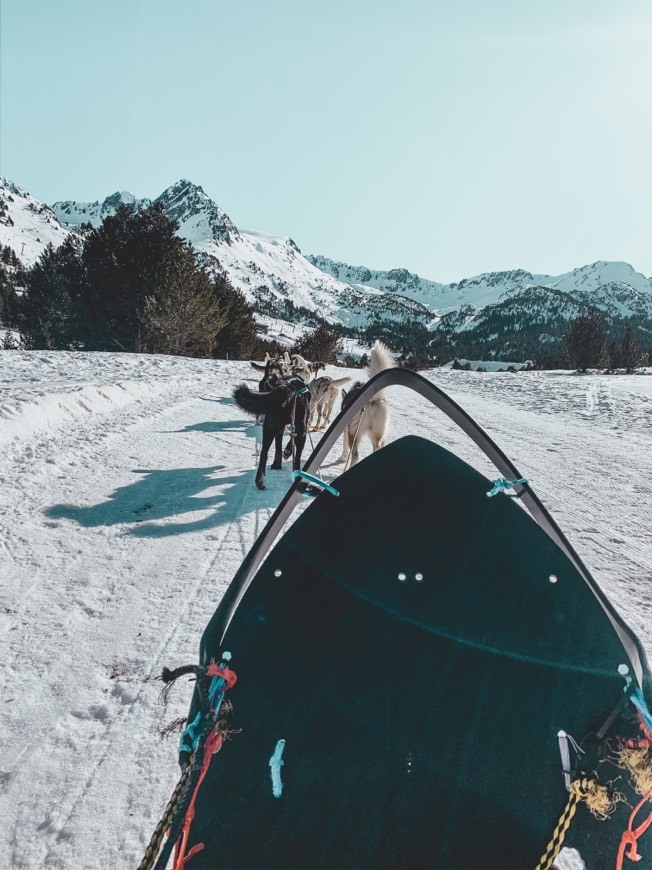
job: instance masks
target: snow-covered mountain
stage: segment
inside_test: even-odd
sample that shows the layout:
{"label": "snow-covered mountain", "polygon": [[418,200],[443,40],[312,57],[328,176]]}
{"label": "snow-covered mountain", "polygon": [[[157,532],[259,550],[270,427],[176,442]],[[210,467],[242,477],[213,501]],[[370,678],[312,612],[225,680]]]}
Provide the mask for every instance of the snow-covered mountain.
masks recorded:
{"label": "snow-covered mountain", "polygon": [[308,319],[354,327],[382,322],[410,328],[420,324],[433,331],[433,337],[482,342],[484,346],[499,339],[507,349],[506,334],[527,332],[535,341],[538,329],[543,341],[559,341],[570,319],[591,305],[603,309],[608,319],[652,320],[652,281],[625,262],[596,262],[557,276],[536,274],[523,269],[486,273],[447,284],[420,277],[403,268],[381,271],[337,262],[321,255],[304,256],[291,237],[238,228],[224,211],[199,186],[187,180],[178,181],[153,200],[141,199],[125,191],[113,193],[101,202],[85,203],[67,201],[54,203],[51,209],[4,179],[0,182],[0,244],[9,245],[29,267],[48,243],[59,244],[69,232],[79,232],[83,223],[97,226],[121,204],[143,207],[162,202],[167,216],[179,222],[179,235],[191,242],[207,269],[227,273],[231,281],[254,305],[260,314],[295,322]]}
{"label": "snow-covered mountain", "polygon": [[134,195],[125,191],[121,191],[108,196],[101,202],[97,201],[89,203],[70,201],[57,202],[53,204],[52,210],[62,224],[66,224],[77,227],[83,224],[90,224],[94,227],[98,227],[106,217],[114,213],[118,206],[124,204],[136,207],[147,207],[151,202],[146,199],[137,200]]}
{"label": "snow-covered mountain", "polygon": [[56,247],[62,243],[70,231],[62,225],[61,221],[49,207],[21,189],[8,179],[0,177],[0,245],[11,248],[24,265],[28,267],[34,264],[47,245],[51,243]]}
{"label": "snow-covered mountain", "polygon": [[289,320],[311,314],[329,322],[338,322],[350,326],[365,324],[375,314],[378,318],[401,321],[417,317],[426,322],[432,318],[429,308],[416,299],[368,286],[354,286],[321,269],[302,254],[291,237],[274,235],[260,231],[239,229],[222,209],[198,186],[186,180],[181,180],[167,189],[156,200],[137,199],[130,194],[116,193],[101,202],[88,203],[58,202],[51,207],[63,225],[73,229],[89,222],[95,227],[122,202],[143,208],[153,203],[163,203],[167,216],[179,222],[179,234],[192,243],[204,265],[210,270],[226,272],[234,286],[241,290],[261,314],[274,314]]}

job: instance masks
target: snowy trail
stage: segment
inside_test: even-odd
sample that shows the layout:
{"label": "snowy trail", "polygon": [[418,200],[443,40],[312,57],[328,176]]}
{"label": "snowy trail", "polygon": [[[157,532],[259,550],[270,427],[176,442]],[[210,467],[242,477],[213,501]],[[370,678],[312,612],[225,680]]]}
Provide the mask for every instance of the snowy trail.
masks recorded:
{"label": "snowy trail", "polygon": [[[200,636],[236,569],[290,483],[290,470],[268,473],[269,489],[261,494],[253,484],[260,430],[233,405],[229,392],[240,379],[256,380],[247,364],[105,354],[37,354],[5,352],[0,355],[0,566],[2,574],[0,632],[0,866],[15,868],[128,868],[136,866],[177,778],[176,738],[160,741],[159,729],[186,713],[192,687],[182,680],[164,708],[155,677],[163,667],[196,662]],[[652,377],[584,378],[548,373],[509,375],[435,371],[432,379],[475,416],[531,482],[609,596],[652,654],[652,547],[647,531],[652,470]],[[389,440],[413,432],[434,438],[493,478],[497,475],[476,447],[421,398],[394,388],[389,393],[392,415]],[[325,464],[325,476],[337,475],[341,467]]]}
{"label": "snowy trail", "polygon": [[[178,705],[163,709],[159,701],[160,685],[142,681],[161,672],[162,666],[196,661],[200,635],[237,566],[289,483],[289,472],[269,476],[271,487],[262,495],[252,486],[257,432],[226,396],[207,389],[193,395],[174,385],[158,398],[132,403],[124,414],[95,415],[71,428],[12,445],[19,476],[15,482],[11,524],[3,525],[2,541],[12,565],[4,592],[9,592],[3,614],[7,639],[4,699],[19,710],[20,734],[3,728],[19,755],[3,760],[3,806],[13,805],[5,828],[8,851],[3,867],[132,866],[137,863],[161,806],[151,793],[162,795],[172,790],[177,774],[170,743],[161,744],[155,730],[187,711],[188,694],[180,691]],[[40,517],[43,528],[37,538],[23,533]],[[116,832],[116,812],[122,820]]]}

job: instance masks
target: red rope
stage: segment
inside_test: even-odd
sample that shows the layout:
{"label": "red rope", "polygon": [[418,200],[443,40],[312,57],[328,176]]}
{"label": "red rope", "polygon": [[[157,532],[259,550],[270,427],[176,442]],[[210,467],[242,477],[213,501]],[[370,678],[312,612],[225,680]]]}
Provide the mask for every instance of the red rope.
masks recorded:
{"label": "red rope", "polygon": [[227,667],[222,668],[216,664],[214,660],[212,660],[206,669],[206,676],[211,677],[219,676],[224,679],[227,690],[231,688],[237,680],[237,676],[235,672]]}
{"label": "red rope", "polygon": [[[645,802],[652,796],[652,788],[650,788],[646,794],[636,806],[630,815],[627,828],[622,835],[617,857],[616,870],[622,870],[624,857],[637,862],[643,858],[638,851],[637,846],[637,841],[652,823],[652,811],[648,816],[646,820],[636,829],[632,828],[633,822],[636,815]],[[625,851],[629,846],[629,851],[625,856]]]}
{"label": "red rope", "polygon": [[195,814],[195,804],[199,789],[208,770],[213,756],[222,747],[222,734],[213,730],[206,741],[201,771],[196,785],[184,820],[180,842],[177,845],[173,870],[183,870],[190,858],[205,848],[204,843],[196,844],[186,853],[190,830]]}

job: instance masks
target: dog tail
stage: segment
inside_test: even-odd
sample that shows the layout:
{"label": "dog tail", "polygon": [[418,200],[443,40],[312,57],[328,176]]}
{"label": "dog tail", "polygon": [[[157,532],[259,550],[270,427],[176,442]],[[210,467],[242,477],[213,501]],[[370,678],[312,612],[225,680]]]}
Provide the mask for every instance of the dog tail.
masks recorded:
{"label": "dog tail", "polygon": [[254,415],[262,414],[279,408],[279,396],[274,390],[267,392],[252,391],[246,384],[239,384],[233,391],[233,397],[238,407],[247,413]]}
{"label": "dog tail", "polygon": [[380,372],[390,368],[396,367],[396,362],[392,353],[388,347],[382,341],[377,340],[374,344],[371,350],[369,363],[366,368],[368,376],[370,379]]}
{"label": "dog tail", "polygon": [[332,379],[329,386],[338,388],[352,380],[352,378],[347,376],[348,377],[344,377],[337,379]]}
{"label": "dog tail", "polygon": [[254,370],[261,372],[265,372],[266,368],[266,363],[262,364],[254,361],[250,361],[250,364]]}

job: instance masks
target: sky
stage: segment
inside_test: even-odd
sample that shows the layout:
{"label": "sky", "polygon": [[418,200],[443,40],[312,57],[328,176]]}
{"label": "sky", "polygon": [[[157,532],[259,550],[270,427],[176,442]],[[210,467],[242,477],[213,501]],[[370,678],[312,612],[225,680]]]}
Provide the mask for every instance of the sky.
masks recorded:
{"label": "sky", "polygon": [[485,271],[518,268],[555,275],[596,260],[623,260],[652,276],[652,181],[649,156],[652,137],[652,7],[647,0],[493,0],[183,0],[0,0],[0,172],[43,202],[101,200],[118,189],[153,198],[182,177],[202,186],[240,228],[291,236],[303,252],[375,269],[406,268],[434,281],[450,282]]}

